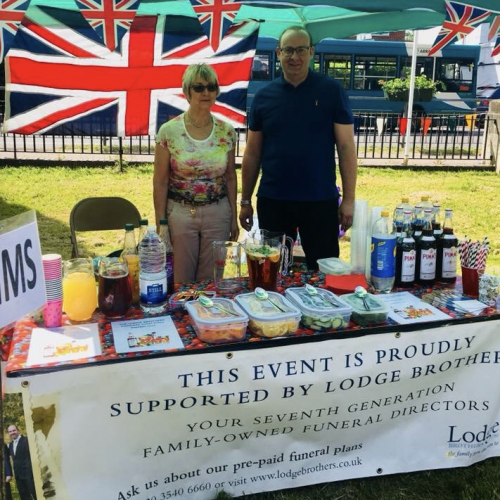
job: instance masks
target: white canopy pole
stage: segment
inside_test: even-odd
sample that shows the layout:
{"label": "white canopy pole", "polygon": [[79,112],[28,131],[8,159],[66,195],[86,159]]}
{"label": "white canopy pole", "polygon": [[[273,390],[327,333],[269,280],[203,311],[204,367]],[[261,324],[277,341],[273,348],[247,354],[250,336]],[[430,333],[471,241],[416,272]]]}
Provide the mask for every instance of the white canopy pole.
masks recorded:
{"label": "white canopy pole", "polygon": [[410,81],[409,98],[407,109],[407,121],[405,141],[404,158],[404,165],[408,164],[411,130],[413,107],[413,102],[415,86],[416,66],[417,62],[418,40],[418,30],[414,30],[414,35],[412,52],[411,67]]}

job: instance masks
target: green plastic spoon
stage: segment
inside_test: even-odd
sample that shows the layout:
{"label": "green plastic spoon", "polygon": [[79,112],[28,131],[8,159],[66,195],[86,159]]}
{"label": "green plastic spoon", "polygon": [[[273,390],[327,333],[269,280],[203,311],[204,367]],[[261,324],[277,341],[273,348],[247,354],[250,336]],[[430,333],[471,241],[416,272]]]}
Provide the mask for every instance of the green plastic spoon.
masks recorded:
{"label": "green plastic spoon", "polygon": [[240,316],[240,315],[234,312],[224,308],[213,302],[209,297],[202,295],[199,298],[199,300],[200,304],[206,308],[210,308],[214,307],[222,312],[226,313],[233,316]]}
{"label": "green plastic spoon", "polygon": [[287,312],[270,299],[267,291],[260,287],[256,287],[254,291],[256,297],[260,300],[265,300],[269,301],[272,305],[280,311],[283,312]]}

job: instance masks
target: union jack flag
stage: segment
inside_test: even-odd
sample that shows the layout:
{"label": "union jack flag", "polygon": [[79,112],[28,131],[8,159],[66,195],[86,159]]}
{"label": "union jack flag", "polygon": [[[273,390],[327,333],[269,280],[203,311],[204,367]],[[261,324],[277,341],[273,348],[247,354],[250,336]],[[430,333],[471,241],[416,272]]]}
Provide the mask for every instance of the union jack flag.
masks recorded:
{"label": "union jack flag", "polygon": [[89,23],[96,31],[109,49],[114,51],[123,37],[129,30],[140,4],[140,0],[75,0],[82,14]]}
{"label": "union jack flag", "polygon": [[491,55],[494,56],[499,55],[500,53],[500,35],[498,35],[492,52]]}
{"label": "union jack flag", "polygon": [[190,0],[194,10],[205,33],[209,39],[212,47],[216,52],[220,43],[236,16],[241,6],[241,0]]}
{"label": "union jack flag", "polygon": [[500,15],[496,15],[494,19],[490,26],[488,34],[488,40],[492,40],[493,39],[499,34],[500,26]]}
{"label": "union jack flag", "polygon": [[7,52],[11,46],[19,26],[24,17],[26,11],[29,5],[31,0],[0,0],[0,62],[1,64]]}
{"label": "union jack flag", "polygon": [[213,114],[239,127],[244,126],[246,114],[246,94],[258,33],[258,22],[248,22],[235,26],[222,42],[218,52],[214,53],[196,18],[180,16],[136,16],[131,28],[122,40],[120,53],[110,51],[100,43],[97,36],[78,12],[39,6],[32,7],[18,32],[15,43],[6,59],[7,66],[5,131],[23,134],[45,133],[125,136],[155,134],[163,122],[187,109],[188,104],[182,92],[182,75],[189,64],[205,62],[210,64],[217,73],[221,92],[212,110]]}
{"label": "union jack flag", "polygon": [[495,45],[491,54],[493,56],[500,54],[500,15],[497,15],[494,19],[490,26],[488,36],[488,40],[492,40],[496,37]]}
{"label": "union jack flag", "polygon": [[462,39],[473,31],[477,25],[485,21],[492,12],[456,2],[446,1],[445,4],[447,12],[446,18],[438,35],[431,49],[428,54],[429,57],[453,41]]}

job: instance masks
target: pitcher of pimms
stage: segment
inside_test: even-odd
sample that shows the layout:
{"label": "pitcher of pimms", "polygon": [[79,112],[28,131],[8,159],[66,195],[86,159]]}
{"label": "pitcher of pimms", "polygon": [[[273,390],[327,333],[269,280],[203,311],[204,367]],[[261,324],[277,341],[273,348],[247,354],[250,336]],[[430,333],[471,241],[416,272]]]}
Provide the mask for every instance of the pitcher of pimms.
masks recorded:
{"label": "pitcher of pimms", "polygon": [[292,264],[292,258],[293,240],[282,233],[263,230],[259,230],[251,235],[243,244],[246,256],[251,289],[258,287],[271,291],[276,290],[277,284],[283,275],[287,273]]}
{"label": "pitcher of pimms", "polygon": [[114,319],[123,318],[130,307],[132,302],[132,286],[126,259],[111,257],[101,258],[99,265],[98,305],[101,312],[108,318]]}

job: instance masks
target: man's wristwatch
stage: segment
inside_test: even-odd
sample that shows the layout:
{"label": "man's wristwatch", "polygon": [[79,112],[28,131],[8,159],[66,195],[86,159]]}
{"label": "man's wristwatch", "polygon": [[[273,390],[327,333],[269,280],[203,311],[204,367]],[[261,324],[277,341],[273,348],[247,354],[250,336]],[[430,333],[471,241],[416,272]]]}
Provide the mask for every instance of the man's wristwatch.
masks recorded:
{"label": "man's wristwatch", "polygon": [[251,200],[240,200],[240,206],[252,205],[251,204]]}

